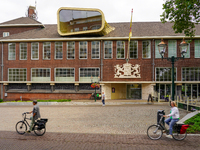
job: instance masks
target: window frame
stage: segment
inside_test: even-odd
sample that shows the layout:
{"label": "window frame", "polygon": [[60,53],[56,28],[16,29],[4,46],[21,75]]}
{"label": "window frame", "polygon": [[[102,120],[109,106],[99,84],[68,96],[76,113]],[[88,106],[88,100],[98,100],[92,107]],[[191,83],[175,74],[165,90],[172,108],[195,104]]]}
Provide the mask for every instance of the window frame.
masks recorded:
{"label": "window frame", "polygon": [[[98,74],[99,72],[98,78],[100,75],[100,68],[98,67],[83,67],[79,68],[79,83],[80,81],[81,76],[80,78],[81,73],[81,69],[99,69]],[[91,77],[89,77],[90,79],[90,81],[84,81],[87,82],[91,83]],[[96,76],[94,77],[93,75],[92,77],[96,78]],[[96,74],[96,73],[95,72],[95,74]]]}
{"label": "window frame", "polygon": [[[91,55],[91,59],[100,59],[100,41],[91,41]],[[98,58],[92,58],[93,57],[93,53],[92,52],[93,52],[92,43],[95,42],[95,53],[98,48],[99,53]],[[96,42],[98,42],[99,43],[98,47],[96,46]],[[94,55],[96,56],[96,52]]]}
{"label": "window frame", "polygon": [[130,44],[129,47],[129,58],[132,59],[138,59],[138,40],[130,40],[130,42],[133,41],[133,42],[137,42],[137,57],[135,58],[131,58],[130,52],[131,54],[130,48]]}
{"label": "window frame", "polygon": [[[155,59],[159,59],[162,58],[159,52],[157,44],[159,44],[161,41],[162,40],[155,40]],[[157,42],[158,42],[159,43],[157,43]]]}
{"label": "window frame", "polygon": [[[12,60],[16,60],[16,43],[8,43],[8,60]],[[14,44],[14,49],[12,53],[9,51],[11,50],[10,47],[11,44]],[[12,54],[14,54],[14,58],[13,56],[12,59],[11,59],[10,54],[14,53]]]}
{"label": "window frame", "polygon": [[[75,41],[68,41],[67,44],[67,57],[66,55],[67,59],[76,59],[75,58],[75,52],[76,54],[75,47]],[[74,44],[74,58],[70,58],[68,57],[68,53],[69,47],[68,48],[69,44],[69,43],[73,42]]]}
{"label": "window frame", "polygon": [[[177,40],[168,40],[168,57],[172,57],[174,53],[171,55],[170,55],[169,42],[170,41],[175,41],[175,46],[176,52],[175,50],[176,54],[174,57],[177,57]],[[173,49],[172,51],[174,52]]]}
{"label": "window frame", "polygon": [[[10,80],[9,74],[10,76],[9,71],[11,69],[25,69],[26,71],[26,79],[22,81],[27,81],[27,68],[8,68],[8,75],[7,73],[8,77],[8,81],[12,81],[14,80]],[[22,80],[17,80],[20,81]],[[15,81],[16,81],[16,80],[15,79]]]}
{"label": "window frame", "polygon": [[[194,58],[200,58],[200,39],[198,40],[194,40]],[[196,48],[196,43],[195,45],[196,41],[198,41],[198,46],[199,44],[197,51]],[[196,56],[196,52],[198,52],[198,56]]]}
{"label": "window frame", "polygon": [[[104,59],[113,59],[113,41],[104,41]],[[105,42],[111,42],[110,46],[111,44],[111,58],[106,58],[105,50],[106,46],[105,47]]]}
{"label": "window frame", "polygon": [[[20,53],[19,60],[27,60],[28,52],[28,44],[26,43],[20,43],[19,45],[20,49]],[[26,44],[26,59],[22,59],[21,57],[22,51],[21,53],[22,48],[21,50],[21,44]]]}
{"label": "window frame", "polygon": [[3,32],[3,37],[5,37],[10,36],[10,32]]}
{"label": "window frame", "polygon": [[[51,47],[51,42],[43,42],[43,55],[43,60],[51,60]],[[49,46],[50,46],[49,50],[50,48],[49,52],[50,50],[50,55],[49,53],[50,57],[50,58],[45,58],[45,56],[47,55],[47,52],[44,51],[49,51],[44,49],[46,48],[44,47]],[[50,45],[45,45],[45,43],[50,43]],[[45,54],[44,56],[45,52],[46,54],[46,55]]]}
{"label": "window frame", "polygon": [[[39,60],[39,42],[32,42],[31,45],[31,60]],[[38,55],[38,58],[33,58],[33,43],[37,44],[38,50],[37,48],[38,53],[37,51]]]}
{"label": "window frame", "polygon": [[[151,40],[146,40],[142,40],[142,59],[151,59]],[[149,57],[144,57],[143,51],[144,49],[143,50],[144,47],[143,42],[147,42],[148,41],[149,43],[149,55],[148,53]],[[147,55],[147,54],[146,53],[146,55]]]}
{"label": "window frame", "polygon": [[[125,45],[125,41],[121,40],[122,41],[116,41],[116,59],[125,59]],[[118,53],[118,42],[124,42],[124,57],[123,58],[119,57],[121,58],[118,58],[117,54],[118,55],[117,51]],[[121,53],[121,43],[120,45],[120,51]],[[122,54],[120,54],[120,55],[121,55]]]}
{"label": "window frame", "polygon": [[[54,59],[58,60],[62,60],[63,58],[63,42],[55,42],[54,47],[55,48],[54,55]],[[57,43],[61,43],[62,49],[62,58],[56,58],[56,54],[57,54],[56,50],[56,46],[59,46],[55,44]]]}
{"label": "window frame", "polygon": [[[57,74],[56,69],[73,69],[74,73],[74,77],[73,75],[74,80],[70,82],[72,82],[76,81],[75,80],[75,68],[71,67],[61,68],[63,67],[56,67],[58,68],[54,68],[54,81],[58,81],[56,79],[57,75],[56,77],[56,72]],[[69,82],[69,81],[66,80],[66,82]],[[66,78],[67,78],[67,77],[66,76]]]}
{"label": "window frame", "polygon": [[[172,81],[172,67],[155,67],[155,82],[170,82]],[[157,74],[156,70],[157,68],[161,68],[165,69],[166,68],[170,68],[171,70],[171,80],[170,80],[164,81],[166,80],[160,81],[160,79],[159,77],[159,81],[157,81]],[[174,71],[176,74],[176,78],[175,76],[174,81],[177,81],[177,67],[174,67]]]}
{"label": "window frame", "polygon": [[[88,42],[86,41],[80,41],[79,44],[79,59],[84,59],[82,60],[87,59],[88,59]],[[81,42],[86,42],[86,58],[80,58],[80,53],[81,45],[80,47],[81,43],[80,45]]]}
{"label": "window frame", "polygon": [[[49,81],[51,81],[51,68],[31,68],[31,81],[34,81],[32,80],[33,78],[32,74],[33,76],[32,72],[33,74],[33,69],[49,69],[50,77],[49,76]],[[43,80],[42,82],[44,82]],[[38,81],[37,80],[37,82],[38,82]],[[47,80],[47,82],[48,82],[48,81]]]}

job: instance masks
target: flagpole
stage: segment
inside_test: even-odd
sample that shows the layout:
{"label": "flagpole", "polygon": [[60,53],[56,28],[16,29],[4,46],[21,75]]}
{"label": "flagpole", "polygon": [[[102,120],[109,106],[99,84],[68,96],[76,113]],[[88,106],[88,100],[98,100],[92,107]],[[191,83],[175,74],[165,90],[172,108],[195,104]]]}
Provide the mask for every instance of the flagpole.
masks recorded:
{"label": "flagpole", "polygon": [[131,15],[130,27],[129,34],[128,45],[127,56],[126,61],[128,64],[129,59],[130,45],[130,39],[132,35],[132,20],[133,10],[132,8]]}

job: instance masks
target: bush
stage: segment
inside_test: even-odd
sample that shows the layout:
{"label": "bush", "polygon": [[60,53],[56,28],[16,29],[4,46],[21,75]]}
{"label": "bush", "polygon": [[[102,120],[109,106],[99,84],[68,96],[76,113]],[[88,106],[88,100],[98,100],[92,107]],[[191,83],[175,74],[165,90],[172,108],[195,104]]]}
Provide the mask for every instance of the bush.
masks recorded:
{"label": "bush", "polygon": [[0,99],[0,103],[3,102],[3,99]]}
{"label": "bush", "polygon": [[56,100],[37,100],[37,102],[70,102],[72,100],[70,99],[60,99]]}
{"label": "bush", "polygon": [[190,125],[188,129],[187,130],[188,133],[200,133],[200,113],[196,115],[189,119],[184,122],[185,124],[189,124]]}

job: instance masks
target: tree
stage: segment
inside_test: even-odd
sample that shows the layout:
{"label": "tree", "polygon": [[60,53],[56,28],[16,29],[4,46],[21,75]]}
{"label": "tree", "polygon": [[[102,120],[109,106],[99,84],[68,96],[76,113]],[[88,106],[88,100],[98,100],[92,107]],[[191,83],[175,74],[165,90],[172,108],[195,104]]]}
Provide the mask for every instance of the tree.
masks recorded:
{"label": "tree", "polygon": [[195,25],[197,25],[200,21],[200,0],[166,0],[166,1],[163,5],[163,9],[164,11],[162,15],[161,16],[161,22],[164,23],[168,21],[172,23],[174,23],[172,27],[176,34],[177,33],[184,33],[186,37],[187,36],[189,36],[191,38],[195,36]]}

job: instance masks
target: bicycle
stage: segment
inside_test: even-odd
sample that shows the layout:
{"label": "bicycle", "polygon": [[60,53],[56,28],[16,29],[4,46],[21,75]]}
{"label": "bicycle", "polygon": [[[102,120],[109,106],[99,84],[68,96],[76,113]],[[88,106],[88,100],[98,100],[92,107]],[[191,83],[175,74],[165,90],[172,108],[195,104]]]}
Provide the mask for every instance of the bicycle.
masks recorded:
{"label": "bicycle", "polygon": [[[154,140],[158,140],[162,137],[164,129],[167,135],[169,135],[169,129],[168,131],[162,122],[163,118],[163,114],[157,114],[160,115],[160,119],[158,123],[154,125],[149,126],[147,130],[147,134],[150,139]],[[187,127],[184,131],[181,131],[181,128],[183,124],[176,123],[173,127],[173,130],[172,137],[176,140],[180,141],[185,139],[187,135],[187,130],[186,132]],[[185,125],[188,127],[189,127],[189,125]]]}
{"label": "bicycle", "polygon": [[[30,126],[27,120],[27,119],[31,120],[28,118],[26,118],[26,114],[29,114],[29,112],[24,112],[22,115],[23,118],[22,121],[17,122],[15,127],[18,134],[22,135],[26,133],[27,129],[27,125],[29,128]],[[41,136],[45,134],[46,130],[46,126],[45,128],[46,122],[49,120],[47,119],[39,119],[41,120],[37,120],[33,126],[33,130],[34,132],[37,136]]]}

